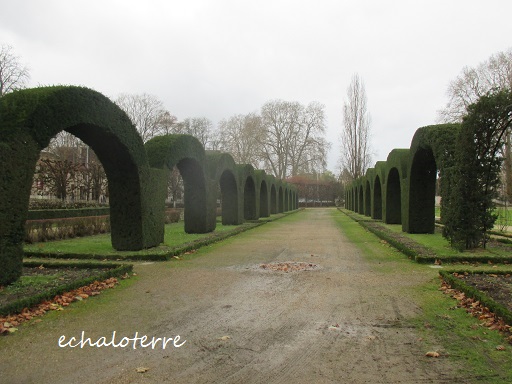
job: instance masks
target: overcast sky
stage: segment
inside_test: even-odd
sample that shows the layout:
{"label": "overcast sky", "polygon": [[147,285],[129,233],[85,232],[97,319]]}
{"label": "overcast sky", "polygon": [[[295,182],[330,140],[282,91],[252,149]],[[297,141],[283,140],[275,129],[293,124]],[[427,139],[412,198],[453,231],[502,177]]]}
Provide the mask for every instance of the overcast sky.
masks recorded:
{"label": "overcast sky", "polygon": [[385,160],[392,148],[408,148],[416,128],[436,123],[437,111],[445,105],[447,85],[467,66],[476,66],[494,53],[512,48],[512,0],[347,1],[336,0],[117,0],[0,0],[0,44],[10,44],[29,68],[31,76],[30,86],[65,84],[87,86],[115,99],[120,93],[150,93],[161,99],[166,108],[180,120],[190,117],[208,117],[216,124],[223,118],[256,111],[267,101],[279,99],[307,104],[313,100],[324,104],[327,121],[327,138],[332,144],[328,164],[330,170],[337,172],[336,166],[339,155],[339,134],[342,124],[342,108],[348,86],[354,73],[358,73],[365,83],[370,114],[374,161]]}

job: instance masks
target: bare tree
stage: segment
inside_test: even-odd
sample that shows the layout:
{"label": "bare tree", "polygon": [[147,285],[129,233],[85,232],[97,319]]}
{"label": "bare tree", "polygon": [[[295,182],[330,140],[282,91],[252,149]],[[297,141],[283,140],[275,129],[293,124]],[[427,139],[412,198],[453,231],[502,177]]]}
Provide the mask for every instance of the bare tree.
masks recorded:
{"label": "bare tree", "polygon": [[171,115],[169,111],[164,111],[160,116],[160,117],[157,123],[158,127],[156,130],[159,134],[164,135],[173,134],[176,129],[177,117],[173,115]]}
{"label": "bare tree", "polygon": [[250,164],[257,168],[259,164],[261,156],[260,142],[263,141],[261,137],[263,132],[261,128],[261,117],[255,113],[250,113],[246,115],[241,114],[233,116],[226,120],[222,120],[219,124],[220,146],[222,150],[231,154],[236,163],[243,164]]}
{"label": "bare tree", "polygon": [[327,152],[330,146],[323,136],[325,133],[325,121],[324,106],[317,102],[311,102],[307,107],[303,108],[298,125],[298,129],[293,130],[289,146],[289,154],[291,165],[291,175],[294,176],[303,173],[313,172],[317,171],[321,172],[325,169]]}
{"label": "bare tree", "polygon": [[463,117],[467,114],[466,107],[474,103],[481,97],[493,89],[512,88],[512,47],[509,50],[492,55],[489,59],[481,63],[476,68],[468,67],[464,67],[461,74],[457,78],[450,82],[446,93],[449,99],[446,105],[442,110],[438,111],[438,120],[441,122],[461,122]]}
{"label": "bare tree", "polygon": [[[475,68],[469,67],[464,67],[461,74],[449,84],[447,91],[447,95],[449,99],[444,109],[438,111],[438,120],[441,122],[461,122],[463,117],[467,114],[467,107],[476,102],[490,91],[498,89],[512,89],[512,48],[492,55],[485,61],[481,63]],[[504,158],[502,180],[505,197],[512,201],[512,131],[510,128],[504,136],[503,145],[501,149],[501,154]]]}
{"label": "bare tree", "polygon": [[267,169],[279,178],[285,178],[290,175],[294,176],[302,172],[307,172],[312,169],[321,170],[325,167],[325,155],[329,146],[323,137],[325,130],[325,125],[323,105],[314,102],[305,107],[299,103],[279,100],[267,102],[261,109],[261,117],[263,133],[260,143],[261,147],[262,159]]}
{"label": "bare tree", "polygon": [[367,98],[364,84],[359,75],[355,74],[347,90],[348,101],[344,101],[343,112],[343,128],[341,136],[341,162],[342,168],[346,169],[351,177],[355,179],[361,176],[365,173],[371,162],[370,135],[370,127],[371,121],[367,106]]}
{"label": "bare tree", "polygon": [[213,128],[213,123],[208,118],[204,117],[197,117],[195,118],[187,118],[180,122],[176,123],[174,129],[174,133],[187,134],[196,137],[206,149],[213,149],[209,145]]}
{"label": "bare tree", "polygon": [[27,82],[30,78],[28,68],[20,63],[19,58],[13,54],[13,47],[9,45],[2,45],[0,48],[0,97],[1,97],[8,93],[25,87]]}
{"label": "bare tree", "polygon": [[144,93],[142,94],[123,94],[119,95],[115,102],[119,107],[125,111],[135,126],[142,138],[143,142],[146,142],[150,139],[160,134],[162,130],[168,128],[167,124],[171,115],[165,110],[162,102],[155,96]]}

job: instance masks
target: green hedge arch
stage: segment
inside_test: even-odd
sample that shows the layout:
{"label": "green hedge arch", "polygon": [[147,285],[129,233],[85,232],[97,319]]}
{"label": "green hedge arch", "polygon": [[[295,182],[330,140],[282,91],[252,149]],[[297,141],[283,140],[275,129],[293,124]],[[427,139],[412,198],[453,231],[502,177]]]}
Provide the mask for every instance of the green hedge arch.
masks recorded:
{"label": "green hedge arch", "polygon": [[206,155],[202,145],[194,136],[179,134],[174,135],[157,136],[146,142],[145,146],[150,166],[159,169],[166,170],[164,180],[159,183],[160,188],[166,187],[161,191],[158,204],[164,212],[168,172],[176,165],[184,181],[185,204],[184,217],[185,232],[190,233],[205,233],[213,231],[216,223],[215,210],[210,209],[216,199],[216,194],[213,189],[214,184],[206,175],[205,163]]}
{"label": "green hedge arch", "polygon": [[407,188],[407,180],[410,149],[395,149],[390,152],[386,160],[385,181],[383,190],[384,194],[383,217],[383,222],[390,224],[403,224],[406,220],[404,216],[406,212],[406,201],[408,193]]}
{"label": "green hedge arch", "polygon": [[252,165],[246,164],[237,164],[240,184],[240,189],[242,193],[241,198],[243,202],[243,211],[245,220],[259,220],[259,192],[257,189],[257,180],[255,170]]}
{"label": "green hedge arch", "polygon": [[22,242],[30,192],[35,166],[41,150],[45,148],[56,134],[65,130],[80,138],[95,151],[107,174],[111,204],[112,245],[119,250],[137,250],[157,245],[161,240],[155,232],[155,210],[151,198],[154,193],[153,181],[159,171],[150,169],[141,138],[125,113],[102,94],[87,88],[70,86],[57,86],[22,90],[6,95],[0,99],[0,263],[0,285],[15,281],[21,275],[22,251]]}
{"label": "green hedge arch", "polygon": [[460,124],[442,124],[422,127],[416,131],[411,143],[410,152],[408,188],[408,196],[406,218],[403,227],[404,231],[411,233],[433,233],[435,228],[435,207],[436,177],[439,170],[441,183],[441,196],[444,197],[446,191],[449,187],[445,182],[449,179],[442,176],[453,167],[456,141],[460,128]]}
{"label": "green hedge arch", "polygon": [[435,226],[435,208],[436,174],[440,173],[441,212],[449,200],[449,177],[443,177],[454,171],[454,160],[456,141],[460,128],[460,124],[442,124],[422,127],[416,130],[412,140],[410,148],[395,149],[390,152],[385,162],[381,161],[377,162],[374,168],[370,168],[365,175],[352,182],[346,194],[347,206],[354,211],[391,224],[402,224],[402,231],[413,233],[433,233]]}
{"label": "green hedge arch", "polygon": [[[222,225],[238,225],[244,222],[242,201],[238,178],[239,176],[237,166],[230,154],[217,151],[206,151],[206,163],[209,177],[213,182],[215,186],[219,186],[221,198]],[[217,196],[216,196],[213,209],[216,209],[216,204]],[[217,187],[212,189],[217,192]]]}
{"label": "green hedge arch", "polygon": [[258,196],[258,207],[259,217],[270,217],[270,195],[268,178],[265,171],[261,170],[255,170],[254,172],[256,180],[256,188]]}
{"label": "green hedge arch", "polygon": [[278,212],[278,189],[277,182],[275,177],[271,175],[270,174],[267,178],[269,184],[270,192],[270,213],[273,214],[277,214]]}

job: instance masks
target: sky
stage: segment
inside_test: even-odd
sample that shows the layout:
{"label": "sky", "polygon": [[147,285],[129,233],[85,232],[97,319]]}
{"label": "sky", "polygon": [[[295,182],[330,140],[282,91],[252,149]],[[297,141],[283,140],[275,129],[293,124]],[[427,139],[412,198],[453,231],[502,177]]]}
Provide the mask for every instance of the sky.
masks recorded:
{"label": "sky", "polygon": [[179,121],[189,117],[207,117],[215,124],[234,115],[258,112],[265,102],[273,100],[297,101],[305,105],[315,100],[326,107],[326,139],[332,144],[328,159],[328,169],[338,174],[343,103],[347,101],[347,89],[354,74],[358,74],[364,82],[371,121],[373,162],[384,160],[393,148],[409,148],[416,128],[437,123],[437,112],[444,107],[448,99],[446,93],[449,83],[457,77],[465,66],[474,67],[496,53],[512,47],[512,0],[401,0],[397,1],[371,0],[179,0],[0,0],[0,44],[10,44],[31,73],[30,87],[53,85],[79,85],[94,89],[113,99],[122,93],[155,95]]}

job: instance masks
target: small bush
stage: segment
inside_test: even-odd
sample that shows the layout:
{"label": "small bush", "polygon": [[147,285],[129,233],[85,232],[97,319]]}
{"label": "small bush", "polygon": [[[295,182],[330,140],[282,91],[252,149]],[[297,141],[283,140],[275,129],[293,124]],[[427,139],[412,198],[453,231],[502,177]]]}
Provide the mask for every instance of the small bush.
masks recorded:
{"label": "small bush", "polygon": [[29,210],[44,210],[67,209],[75,209],[88,208],[105,207],[109,205],[107,204],[100,203],[96,201],[84,201],[80,200],[74,201],[65,201],[58,199],[30,199],[29,204]]}
{"label": "small bush", "polygon": [[97,216],[53,219],[39,220],[28,220],[25,225],[25,242],[29,243],[42,242],[70,238],[88,236],[110,232],[110,219],[108,215],[106,216]]}
{"label": "small bush", "polygon": [[180,218],[181,218],[182,210],[178,209],[166,209],[165,216],[165,223],[167,224],[171,223],[175,223],[179,222]]}

